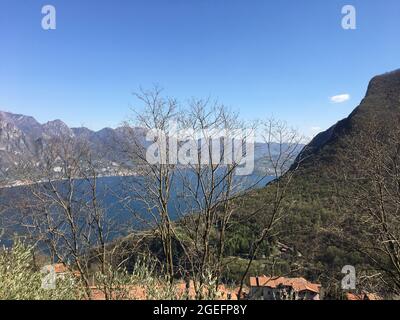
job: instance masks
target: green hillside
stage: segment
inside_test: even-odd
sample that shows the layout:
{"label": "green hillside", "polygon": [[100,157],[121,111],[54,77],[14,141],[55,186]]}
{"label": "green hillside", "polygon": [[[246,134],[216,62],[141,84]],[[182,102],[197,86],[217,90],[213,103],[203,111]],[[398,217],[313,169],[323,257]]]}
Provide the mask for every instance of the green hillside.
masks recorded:
{"label": "green hillside", "polygon": [[[275,263],[278,267],[277,274],[286,272],[303,275],[313,280],[322,282],[328,294],[336,297],[341,295],[340,282],[344,275],[340,272],[344,265],[352,265],[356,267],[359,284],[364,290],[376,290],[388,295],[398,291],[399,270],[398,265],[400,217],[398,211],[400,180],[397,174],[400,139],[400,131],[398,127],[400,116],[400,70],[372,78],[366,96],[361,103],[348,117],[314,138],[301,154],[289,173],[293,175],[293,180],[288,187],[283,203],[283,216],[272,236],[268,238],[267,249],[261,250],[256,259],[269,257],[264,265],[267,273],[269,265]],[[268,205],[254,217],[247,219],[245,214],[262,203],[273,202],[273,196],[276,191],[276,183],[267,187],[252,194],[238,207],[237,218],[241,222],[230,232],[232,240],[229,255],[241,255],[247,251],[252,238],[259,232],[259,227],[272,214]]]}

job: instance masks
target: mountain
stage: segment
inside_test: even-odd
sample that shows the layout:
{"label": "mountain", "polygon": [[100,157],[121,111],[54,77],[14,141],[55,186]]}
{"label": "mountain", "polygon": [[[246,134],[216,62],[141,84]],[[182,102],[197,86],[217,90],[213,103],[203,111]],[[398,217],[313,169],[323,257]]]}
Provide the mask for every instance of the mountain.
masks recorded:
{"label": "mountain", "polygon": [[25,158],[32,154],[34,154],[38,147],[35,141],[41,134],[41,127],[33,118],[10,114],[11,113],[0,112],[0,164],[1,168],[5,169],[19,157]]}
{"label": "mountain", "polygon": [[[125,165],[127,163],[117,148],[118,144],[114,143],[118,135],[120,137],[121,128],[115,129],[107,128],[96,132],[84,127],[78,128],[69,128],[62,120],[56,120],[41,124],[32,117],[24,115],[0,111],[0,172],[7,172],[12,167],[17,166],[27,160],[38,163],[42,161],[43,150],[55,139],[64,137],[75,141],[82,140],[87,141],[97,161],[100,164],[103,175],[119,175],[133,169]],[[9,179],[13,179],[12,175]]]}
{"label": "mountain", "polygon": [[4,112],[0,111],[0,118],[1,122],[10,123],[23,132],[25,135],[30,136],[35,140],[42,136],[43,132],[43,126],[32,117],[19,114],[13,114],[8,112]]}
{"label": "mountain", "polygon": [[340,153],[342,149],[352,148],[344,142],[350,137],[356,139],[356,137],[367,133],[371,128],[371,123],[379,123],[386,127],[390,121],[400,116],[400,69],[385,74],[374,77],[369,83],[365,97],[360,104],[348,117],[338,122],[327,130],[318,134],[307,146],[299,156],[298,160],[302,159],[301,169],[311,168],[318,163],[319,168],[322,164],[332,162],[335,158],[331,155]]}
{"label": "mountain", "polygon": [[[287,274],[289,272],[322,283],[332,297],[338,298],[344,292],[339,286],[344,275],[340,272],[345,265],[355,266],[357,272],[366,275],[379,275],[383,278],[366,277],[374,290],[383,290],[383,294],[392,293],[394,281],[391,275],[397,272],[386,252],[393,250],[398,253],[398,247],[385,245],[381,232],[387,232],[390,236],[386,242],[393,242],[394,235],[399,236],[400,224],[398,216],[399,209],[397,169],[399,165],[400,141],[400,69],[373,78],[369,83],[365,97],[349,116],[318,135],[303,149],[287,174],[281,179],[283,183],[287,177],[292,177],[282,204],[282,216],[272,238],[267,239],[268,243],[262,251],[270,254],[270,260],[258,256],[257,265],[259,274],[271,272],[265,266],[274,265],[275,273]],[[252,241],[260,232],[273,211],[268,206],[273,200],[278,188],[277,183],[273,183],[262,189],[254,191],[240,205],[237,218],[240,223],[230,231],[231,244],[230,255],[241,256],[250,248]],[[375,218],[380,220],[380,214],[384,214],[383,222],[375,223],[369,212],[380,213]],[[257,215],[243,218],[247,214],[260,206],[264,207]],[[282,251],[282,247],[291,249]]]}
{"label": "mountain", "polygon": [[[134,163],[128,157],[124,148],[132,144],[132,136],[145,146],[150,143],[145,141],[146,130],[138,127],[131,128],[123,127],[119,127],[115,129],[109,128],[104,128],[98,131],[93,131],[85,127],[73,128],[69,128],[62,120],[53,120],[42,125],[32,117],[24,115],[0,111],[0,173],[9,171],[11,167],[17,166],[27,160],[37,164],[43,162],[43,153],[46,148],[51,142],[60,138],[66,138],[72,141],[85,141],[89,146],[96,161],[100,168],[102,175],[108,176],[134,173],[135,169]],[[269,150],[267,144],[256,142],[255,147],[256,172],[261,175],[269,170],[268,164],[265,160],[265,156],[268,152],[279,154],[279,144],[272,143]],[[13,181],[13,174],[8,174],[7,180]],[[299,145],[296,151],[296,154],[301,151],[302,145]]]}
{"label": "mountain", "polygon": [[60,120],[54,120],[46,123],[42,125],[43,133],[43,134],[48,136],[51,137],[61,137],[65,136],[69,137],[73,137],[76,135],[75,134],[72,129],[69,128],[65,123]]}

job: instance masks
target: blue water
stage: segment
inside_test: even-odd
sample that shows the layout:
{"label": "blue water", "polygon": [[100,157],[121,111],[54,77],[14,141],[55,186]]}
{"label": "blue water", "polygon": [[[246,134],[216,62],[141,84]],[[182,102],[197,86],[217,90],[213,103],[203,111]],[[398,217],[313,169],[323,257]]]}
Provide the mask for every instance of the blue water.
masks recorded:
{"label": "blue water", "polygon": [[[105,218],[112,226],[115,231],[108,234],[108,241],[128,234],[134,230],[152,227],[153,219],[144,202],[137,200],[134,191],[143,196],[145,195],[144,186],[146,179],[143,177],[104,177],[97,180],[97,194],[99,205],[104,211]],[[30,209],[26,209],[26,205],[30,203],[31,194],[28,187],[15,187],[14,188],[4,189],[0,194],[0,203],[4,204],[8,209],[0,216],[0,228],[6,231],[1,239],[3,244],[9,241],[15,233],[22,234],[27,231],[20,224],[21,219],[27,222],[26,218],[29,214]],[[183,181],[192,185],[194,190],[196,179],[189,172],[184,177],[175,175],[169,203],[169,211],[171,219],[175,220],[188,213],[199,211],[199,207],[194,199],[183,195],[186,194]],[[273,178],[254,175],[238,178],[242,186],[235,191],[239,192],[244,189],[264,187]],[[77,203],[90,199],[88,193],[88,181],[81,180],[77,182],[74,198]],[[59,191],[65,195],[67,191],[64,182],[61,181],[56,184]],[[220,190],[224,189],[221,185]]]}

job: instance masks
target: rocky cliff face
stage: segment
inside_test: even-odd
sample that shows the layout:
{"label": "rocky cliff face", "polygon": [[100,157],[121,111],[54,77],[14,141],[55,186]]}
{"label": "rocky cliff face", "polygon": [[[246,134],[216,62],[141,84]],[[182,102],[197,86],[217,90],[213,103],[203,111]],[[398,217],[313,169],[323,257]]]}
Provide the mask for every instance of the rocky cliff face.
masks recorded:
{"label": "rocky cliff face", "polygon": [[108,128],[97,132],[92,131],[86,128],[69,128],[65,123],[60,120],[56,120],[41,124],[32,117],[23,115],[0,111],[0,173],[4,174],[11,168],[19,165],[28,160],[38,164],[42,161],[42,153],[51,140],[65,138],[76,140],[80,139],[84,140],[88,143],[94,154],[99,165],[101,172],[105,175],[118,174],[122,169],[125,173],[129,168],[124,167],[124,161],[121,156],[117,151],[117,145],[115,142],[118,130]]}
{"label": "rocky cliff face", "polygon": [[[382,127],[386,124],[391,123],[396,119],[400,119],[400,70],[396,70],[385,74],[374,77],[369,83],[366,95],[357,108],[346,118],[338,122],[327,130],[317,135],[306,147],[300,155],[298,159],[302,158],[302,168],[308,168],[313,167],[317,164],[322,165],[326,162],[330,162],[335,161],[335,157],[331,157],[341,152],[341,149],[350,149],[353,147],[345,141],[350,137],[355,139],[362,134],[364,136],[371,128],[371,123],[379,123]],[[379,124],[375,129],[379,130]]]}
{"label": "rocky cliff face", "polygon": [[[22,121],[20,118],[16,118],[17,121],[13,121],[13,117],[8,113],[0,112],[0,165],[5,171],[10,164],[15,162],[19,158],[25,158],[32,154],[36,154],[37,147],[34,140],[24,133],[23,129],[26,129],[26,123]],[[19,128],[18,124],[22,124]]]}

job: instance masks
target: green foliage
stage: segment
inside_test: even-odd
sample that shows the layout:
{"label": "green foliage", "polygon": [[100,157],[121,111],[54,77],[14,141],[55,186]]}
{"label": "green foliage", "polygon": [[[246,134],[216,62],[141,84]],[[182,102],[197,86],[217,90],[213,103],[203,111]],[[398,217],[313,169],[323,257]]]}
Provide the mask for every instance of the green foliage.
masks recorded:
{"label": "green foliage", "polygon": [[172,300],[187,299],[183,292],[178,290],[177,283],[168,278],[160,267],[156,259],[150,256],[138,256],[129,273],[126,269],[109,266],[106,270],[95,272],[94,279],[96,284],[96,288],[103,293],[106,299],[111,300],[132,300],[136,299],[157,300]]}
{"label": "green foliage", "polygon": [[79,286],[76,280],[67,276],[63,279],[57,279],[55,289],[42,289],[42,282],[45,275],[34,268],[32,256],[33,248],[17,240],[11,249],[4,248],[0,253],[0,300],[60,300],[75,299],[79,298]]}

